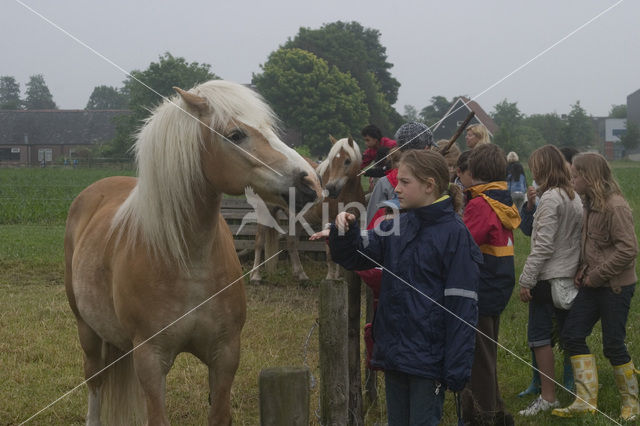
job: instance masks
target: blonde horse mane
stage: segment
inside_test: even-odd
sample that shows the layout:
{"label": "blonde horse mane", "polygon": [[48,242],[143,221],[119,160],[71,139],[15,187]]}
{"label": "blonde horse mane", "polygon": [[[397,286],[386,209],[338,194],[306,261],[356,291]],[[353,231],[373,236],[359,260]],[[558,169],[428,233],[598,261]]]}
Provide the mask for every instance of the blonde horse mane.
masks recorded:
{"label": "blonde horse mane", "polygon": [[[321,162],[318,166],[316,170],[319,176],[323,176],[327,170],[332,160],[337,156],[341,149],[344,149],[352,160],[352,161],[361,163],[362,159],[360,151],[358,144],[354,141],[352,147],[348,142],[349,138],[343,138],[334,143],[328,154],[326,159]],[[358,170],[360,167],[358,164]]]}
{"label": "blonde horse mane", "polygon": [[[200,154],[203,147],[202,123],[196,117],[187,112],[191,109],[180,96],[174,95],[170,100],[166,100],[156,108],[138,133],[134,148],[138,171],[138,183],[113,217],[110,233],[116,235],[118,240],[127,236],[127,244],[133,244],[139,239],[149,250],[162,259],[170,259],[177,262],[182,268],[188,265],[188,235],[196,214],[196,200],[201,196],[205,186]],[[245,86],[220,80],[206,82],[189,91],[207,100],[210,108],[209,127],[219,132],[233,122],[241,122],[264,133],[276,130],[277,123],[274,113],[258,94]]]}

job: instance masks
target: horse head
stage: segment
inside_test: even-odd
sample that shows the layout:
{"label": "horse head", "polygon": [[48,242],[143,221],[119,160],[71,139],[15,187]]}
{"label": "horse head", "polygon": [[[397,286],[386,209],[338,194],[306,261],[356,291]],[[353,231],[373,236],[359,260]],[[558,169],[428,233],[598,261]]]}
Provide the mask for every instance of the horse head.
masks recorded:
{"label": "horse head", "polygon": [[332,147],[325,161],[324,166],[322,171],[326,177],[324,180],[326,189],[330,198],[336,198],[346,183],[349,179],[357,176],[361,166],[362,159],[358,145],[354,141],[351,137],[336,140],[333,136],[330,136]]}
{"label": "horse head", "polygon": [[[205,181],[217,191],[233,195],[243,194],[246,186],[252,187],[263,200],[287,208],[292,201],[298,211],[307,203],[322,199],[321,183],[313,168],[296,152],[279,139],[276,133],[276,119],[274,113],[258,94],[245,86],[220,80],[205,82],[189,91],[175,88],[179,96],[175,104],[198,120],[201,144],[199,152],[202,171]],[[294,188],[295,201],[290,199],[290,188]]]}

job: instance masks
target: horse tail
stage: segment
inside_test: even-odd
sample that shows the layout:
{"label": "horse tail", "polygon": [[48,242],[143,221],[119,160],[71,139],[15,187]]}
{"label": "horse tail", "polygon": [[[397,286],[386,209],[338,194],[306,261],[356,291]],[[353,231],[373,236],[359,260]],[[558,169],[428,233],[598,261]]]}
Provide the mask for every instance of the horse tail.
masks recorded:
{"label": "horse tail", "polygon": [[146,406],[143,392],[135,371],[132,352],[126,354],[111,344],[103,342],[103,355],[107,369],[102,373],[104,376],[101,394],[101,416],[107,425],[127,425],[146,424],[147,417]]}

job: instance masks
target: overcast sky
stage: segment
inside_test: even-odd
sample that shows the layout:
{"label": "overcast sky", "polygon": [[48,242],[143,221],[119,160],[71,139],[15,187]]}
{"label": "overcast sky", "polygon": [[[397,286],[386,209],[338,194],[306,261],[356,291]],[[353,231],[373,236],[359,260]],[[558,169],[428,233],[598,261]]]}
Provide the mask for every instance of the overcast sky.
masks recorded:
{"label": "overcast sky", "polygon": [[[422,109],[432,96],[481,95],[476,99],[489,113],[503,98],[516,103],[524,114],[555,112],[566,113],[577,99],[592,116],[606,115],[613,104],[626,103],[626,96],[640,88],[640,4],[638,0],[560,0],[410,1],[400,0],[374,1],[324,0],[311,2],[303,0],[271,0],[262,2],[202,0],[165,1],[113,0],[108,1],[66,0],[2,0],[0,12],[0,75],[14,76],[20,84],[24,96],[25,85],[33,74],[42,73],[59,108],[70,109],[84,108],[94,87],[101,85],[121,87],[126,74],[20,4],[27,5],[126,71],[145,69],[167,51],[188,61],[211,64],[213,72],[222,78],[247,84],[271,53],[302,27],[319,28],[322,24],[337,21],[353,21],[380,31],[382,45],[386,47],[392,75],[401,83],[396,109],[403,114],[406,103]],[[617,2],[619,4],[499,84],[491,86]]]}

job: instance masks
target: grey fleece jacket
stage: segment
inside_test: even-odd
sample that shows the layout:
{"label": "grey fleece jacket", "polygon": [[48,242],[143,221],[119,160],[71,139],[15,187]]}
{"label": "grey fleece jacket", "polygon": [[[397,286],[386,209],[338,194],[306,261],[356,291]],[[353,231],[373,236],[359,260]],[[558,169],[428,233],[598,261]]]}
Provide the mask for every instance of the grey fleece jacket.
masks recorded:
{"label": "grey fleece jacket", "polygon": [[519,280],[519,285],[526,288],[534,288],[538,281],[559,278],[574,277],[579,263],[581,242],[581,233],[583,217],[583,209],[581,199],[576,193],[572,201],[564,190],[557,188],[552,188],[542,194],[535,213],[531,241],[531,250],[525,264]]}

